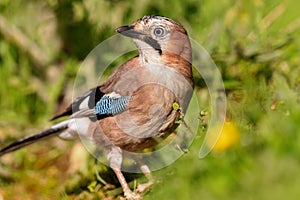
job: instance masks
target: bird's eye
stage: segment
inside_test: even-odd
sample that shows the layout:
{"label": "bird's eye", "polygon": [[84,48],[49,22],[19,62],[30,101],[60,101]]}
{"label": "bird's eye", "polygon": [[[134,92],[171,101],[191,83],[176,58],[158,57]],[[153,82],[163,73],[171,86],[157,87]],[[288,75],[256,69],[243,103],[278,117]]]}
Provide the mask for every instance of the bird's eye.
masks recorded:
{"label": "bird's eye", "polygon": [[155,28],[154,31],[154,35],[160,37],[164,35],[165,33],[164,29],[162,28]]}

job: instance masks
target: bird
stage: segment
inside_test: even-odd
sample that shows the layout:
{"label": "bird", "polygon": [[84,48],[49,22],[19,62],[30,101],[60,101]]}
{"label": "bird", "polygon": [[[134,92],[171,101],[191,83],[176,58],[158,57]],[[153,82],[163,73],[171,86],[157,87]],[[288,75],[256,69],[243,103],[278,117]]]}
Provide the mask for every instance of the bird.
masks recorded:
{"label": "bird", "polygon": [[[0,150],[0,157],[8,153],[19,149],[40,140],[54,136],[58,136],[63,139],[74,139],[82,136],[91,140],[99,149],[104,148],[109,150],[107,157],[110,166],[116,175],[122,187],[126,199],[141,199],[141,194],[137,191],[133,192],[129,187],[122,172],[123,151],[137,152],[154,147],[175,131],[180,124],[178,121],[183,119],[192,96],[194,85],[192,70],[192,50],[187,31],[181,24],[167,17],[152,15],[142,17],[132,24],[118,27],[115,31],[124,36],[131,39],[138,49],[138,55],[121,64],[106,80],[75,99],[65,111],[53,117],[52,120],[64,119],[43,131],[16,141]],[[141,169],[149,179],[152,185],[150,169],[145,165],[141,165]]]}

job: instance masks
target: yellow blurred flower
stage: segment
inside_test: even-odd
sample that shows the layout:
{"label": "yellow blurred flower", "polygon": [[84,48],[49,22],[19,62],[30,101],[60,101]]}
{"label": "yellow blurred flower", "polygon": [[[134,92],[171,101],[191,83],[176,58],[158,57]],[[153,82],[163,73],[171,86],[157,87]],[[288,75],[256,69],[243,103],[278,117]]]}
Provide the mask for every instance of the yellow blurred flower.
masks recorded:
{"label": "yellow blurred flower", "polygon": [[207,138],[206,143],[210,149],[214,152],[222,152],[226,150],[235,144],[239,141],[240,137],[239,131],[234,123],[230,121],[231,122],[226,122],[223,124],[218,124],[211,128],[207,134]]}

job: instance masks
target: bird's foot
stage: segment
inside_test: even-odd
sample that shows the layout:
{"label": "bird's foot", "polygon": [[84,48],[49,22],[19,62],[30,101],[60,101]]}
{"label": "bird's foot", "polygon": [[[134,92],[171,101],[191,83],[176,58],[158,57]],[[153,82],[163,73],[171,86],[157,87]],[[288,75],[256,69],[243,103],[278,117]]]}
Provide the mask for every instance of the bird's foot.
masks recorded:
{"label": "bird's foot", "polygon": [[139,184],[136,190],[137,193],[143,193],[147,191],[148,189],[149,191],[149,188],[153,185],[153,181],[149,181],[149,182],[141,184]]}
{"label": "bird's foot", "polygon": [[130,190],[126,190],[125,192],[124,190],[124,195],[126,199],[131,200],[141,200],[142,198],[142,196],[140,194],[133,192]]}

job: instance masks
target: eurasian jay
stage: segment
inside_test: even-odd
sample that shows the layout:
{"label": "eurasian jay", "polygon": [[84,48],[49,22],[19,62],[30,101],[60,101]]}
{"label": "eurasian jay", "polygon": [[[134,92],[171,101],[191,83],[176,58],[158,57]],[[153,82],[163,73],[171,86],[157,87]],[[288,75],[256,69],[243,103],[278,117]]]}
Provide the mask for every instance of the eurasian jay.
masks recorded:
{"label": "eurasian jay", "polygon": [[[116,28],[117,32],[132,39],[138,49],[139,55],[129,60],[116,69],[114,73],[103,83],[76,98],[66,111],[54,117],[56,119],[65,116],[70,116],[67,120],[58,123],[46,130],[18,141],[0,150],[0,156],[45,138],[56,135],[66,139],[78,136],[83,136],[92,140],[99,149],[104,148],[111,150],[107,156],[110,166],[117,176],[124,191],[124,197],[131,199],[139,199],[140,195],[131,191],[121,171],[122,157],[122,151],[138,152],[144,149],[153,147],[174,132],[186,110],[193,92],[193,80],[191,63],[192,51],[188,35],[185,29],[178,23],[169,18],[158,16],[145,16],[131,25]],[[143,165],[143,172],[149,174],[150,170]]]}

